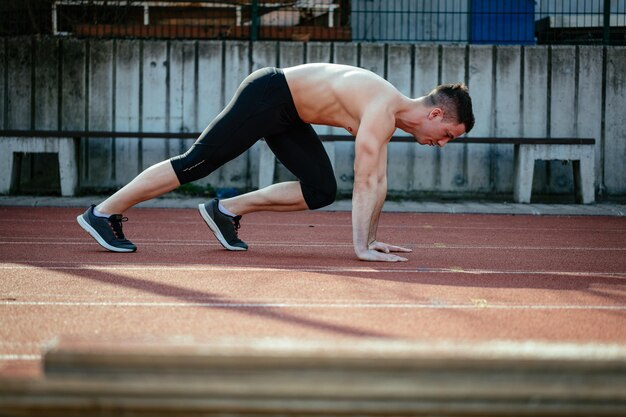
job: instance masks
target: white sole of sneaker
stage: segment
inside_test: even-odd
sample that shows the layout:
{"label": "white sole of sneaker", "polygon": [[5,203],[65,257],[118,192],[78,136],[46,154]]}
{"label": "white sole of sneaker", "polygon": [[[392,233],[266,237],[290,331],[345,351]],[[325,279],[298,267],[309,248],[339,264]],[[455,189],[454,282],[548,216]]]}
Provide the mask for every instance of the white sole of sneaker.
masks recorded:
{"label": "white sole of sneaker", "polygon": [[135,250],[130,249],[118,248],[108,244],[82,217],[82,215],[78,215],[76,219],[79,225],[90,235],[96,240],[96,242],[104,248],[110,251],[124,253],[135,252]]}
{"label": "white sole of sneaker", "polygon": [[205,204],[199,204],[198,209],[201,216],[207,225],[211,230],[220,243],[224,248],[233,251],[246,251],[246,249],[229,245],[220,231],[216,224],[208,213]]}

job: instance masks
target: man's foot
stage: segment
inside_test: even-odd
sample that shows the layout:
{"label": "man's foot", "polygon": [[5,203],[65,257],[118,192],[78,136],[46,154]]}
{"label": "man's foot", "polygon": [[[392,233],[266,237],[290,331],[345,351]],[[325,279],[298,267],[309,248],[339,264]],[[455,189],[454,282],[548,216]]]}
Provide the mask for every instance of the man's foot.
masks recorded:
{"label": "man's foot", "polygon": [[93,212],[94,204],[81,215],[77,217],[78,224],[94,238],[100,245],[108,250],[115,252],[135,252],[137,248],[134,244],[125,238],[122,229],[122,223],[127,221],[128,219],[119,214],[114,214],[107,218],[95,216]]}
{"label": "man's foot", "polygon": [[238,238],[237,230],[240,228],[240,222],[241,216],[232,217],[224,214],[218,209],[219,199],[214,199],[206,204],[199,204],[199,211],[202,217],[223,247],[229,250],[238,251],[244,251],[248,249],[247,244]]}

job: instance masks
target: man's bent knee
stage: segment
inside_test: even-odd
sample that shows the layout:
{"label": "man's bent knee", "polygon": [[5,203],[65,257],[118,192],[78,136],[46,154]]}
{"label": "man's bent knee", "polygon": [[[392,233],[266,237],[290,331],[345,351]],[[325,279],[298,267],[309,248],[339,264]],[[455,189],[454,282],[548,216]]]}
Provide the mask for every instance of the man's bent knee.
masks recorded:
{"label": "man's bent knee", "polygon": [[309,209],[314,210],[330,205],[336,200],[337,192],[337,184],[333,177],[333,181],[326,184],[322,187],[309,187],[303,184],[302,185],[303,194],[306,202]]}
{"label": "man's bent knee", "polygon": [[194,145],[188,151],[183,154],[170,159],[171,164],[178,179],[181,184],[185,184],[205,177],[211,173],[215,168],[210,164],[209,165],[208,157],[201,147],[198,147]]}

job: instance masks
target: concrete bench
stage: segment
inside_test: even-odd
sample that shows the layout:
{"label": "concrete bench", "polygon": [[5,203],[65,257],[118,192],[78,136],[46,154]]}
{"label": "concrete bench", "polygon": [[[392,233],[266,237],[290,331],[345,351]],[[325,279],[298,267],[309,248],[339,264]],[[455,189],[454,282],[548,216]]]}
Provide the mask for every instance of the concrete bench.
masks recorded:
{"label": "concrete bench", "polygon": [[24,137],[8,136],[0,139],[0,193],[8,193],[11,189],[14,158],[14,153],[54,153],[58,154],[61,191],[62,196],[70,196],[74,195],[78,182],[78,176],[76,158],[76,140],[72,137],[44,137],[40,136]]}
{"label": "concrete bench", "polygon": [[550,160],[573,161],[575,191],[579,201],[584,204],[590,204],[595,202],[595,139],[589,138],[484,138],[460,138],[450,143],[510,144],[514,145],[514,201],[520,203],[530,203],[534,172],[535,160]]}
{"label": "concrete bench", "polygon": [[[582,138],[492,138],[488,137],[478,138],[464,138],[455,139],[449,144],[493,144],[500,145],[505,144],[514,145],[515,154],[514,167],[515,176],[514,183],[514,201],[520,203],[530,203],[534,171],[534,164],[536,160],[556,160],[573,161],[575,187],[580,203],[589,204],[595,202],[595,162],[594,151],[595,139]],[[259,188],[272,184],[275,164],[274,156],[268,148],[264,147],[260,155],[259,174]],[[353,136],[341,135],[320,135],[321,140],[326,144],[329,151],[329,156],[334,166],[334,150],[333,143],[339,141],[354,141]],[[398,136],[392,138],[392,142],[416,142],[412,137]]]}
{"label": "concrete bench", "polygon": [[198,137],[200,133],[168,133],[134,132],[88,131],[13,130],[0,130],[0,194],[6,193],[10,191],[13,180],[14,153],[54,153],[58,154],[61,191],[61,196],[74,196],[78,183],[78,175],[77,152],[80,138],[94,137],[107,138],[179,138],[186,139]]}
{"label": "concrete bench", "polygon": [[595,139],[565,139],[561,140],[551,139],[543,142],[539,140],[526,142],[515,143],[515,160],[514,201],[524,203],[530,203],[535,160],[564,160],[573,162],[574,182],[577,194],[581,203],[590,204],[595,202],[595,160],[594,151]]}

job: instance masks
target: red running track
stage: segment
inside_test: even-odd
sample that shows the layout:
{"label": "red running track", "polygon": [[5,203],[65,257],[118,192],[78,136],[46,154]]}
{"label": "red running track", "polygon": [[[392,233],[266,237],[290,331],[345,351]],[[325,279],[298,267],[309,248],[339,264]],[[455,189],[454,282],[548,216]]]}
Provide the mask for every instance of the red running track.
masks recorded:
{"label": "red running track", "polygon": [[552,341],[582,343],[626,343],[626,219],[615,217],[576,217],[383,213],[378,239],[413,248],[407,263],[371,263],[356,261],[351,244],[350,212],[257,213],[246,216],[239,234],[252,248],[247,252],[227,252],[216,242],[195,210],[135,209],[128,212],[125,234],[140,247],[136,254],[118,254],[104,251],[74,222],[81,209],[0,207],[0,376],[31,376],[39,374],[41,347],[58,334],[97,339],[115,337],[193,340],[226,337],[244,338],[273,337],[320,339],[374,338],[431,341]]}

